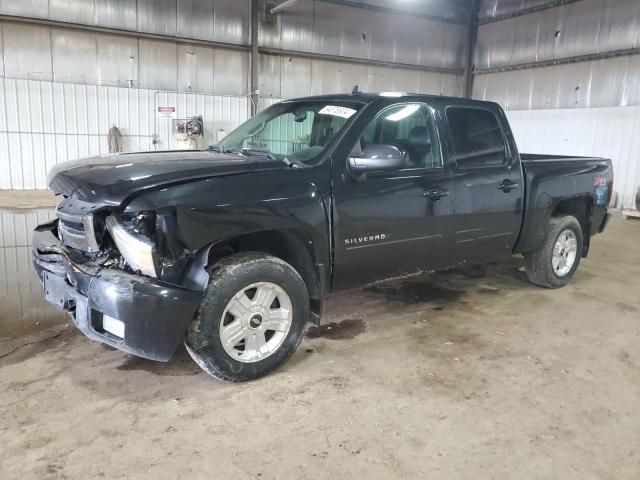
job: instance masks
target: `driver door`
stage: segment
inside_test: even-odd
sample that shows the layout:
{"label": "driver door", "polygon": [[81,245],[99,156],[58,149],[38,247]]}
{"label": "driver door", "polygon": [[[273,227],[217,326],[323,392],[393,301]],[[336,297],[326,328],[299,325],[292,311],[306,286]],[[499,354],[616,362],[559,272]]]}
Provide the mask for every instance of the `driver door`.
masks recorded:
{"label": "driver door", "polygon": [[[405,160],[397,168],[376,170],[375,166],[363,174],[355,174],[349,167],[348,158],[334,159],[333,172],[334,198],[334,264],[333,289],[351,288],[394,276],[443,267],[447,260],[445,253],[451,237],[451,223],[453,211],[452,174],[443,161],[432,111],[427,105],[420,103],[399,103],[382,109],[360,133],[350,156],[367,157],[367,151],[383,151],[379,147],[396,147]],[[375,164],[375,158],[367,158],[367,165]]]}

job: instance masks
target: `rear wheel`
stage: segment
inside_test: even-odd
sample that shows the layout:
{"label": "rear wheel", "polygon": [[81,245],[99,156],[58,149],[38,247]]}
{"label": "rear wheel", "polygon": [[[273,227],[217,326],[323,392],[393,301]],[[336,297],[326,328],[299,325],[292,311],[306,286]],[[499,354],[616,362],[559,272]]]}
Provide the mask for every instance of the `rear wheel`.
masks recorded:
{"label": "rear wheel", "polygon": [[550,221],[546,237],[542,245],[537,251],[525,254],[525,265],[528,278],[534,284],[549,288],[557,288],[562,287],[568,283],[574,275],[582,258],[583,246],[583,235],[581,225],[574,216],[564,215],[565,216],[553,217]]}
{"label": "rear wheel", "polygon": [[269,255],[257,253],[243,253],[223,259],[212,270],[208,287],[197,315],[189,328],[185,343],[188,351],[197,364],[212,376],[222,380],[236,382],[254,379],[267,374],[279,367],[297,348],[303,337],[306,324],[309,318],[309,301],[305,284],[295,269],[282,260]]}

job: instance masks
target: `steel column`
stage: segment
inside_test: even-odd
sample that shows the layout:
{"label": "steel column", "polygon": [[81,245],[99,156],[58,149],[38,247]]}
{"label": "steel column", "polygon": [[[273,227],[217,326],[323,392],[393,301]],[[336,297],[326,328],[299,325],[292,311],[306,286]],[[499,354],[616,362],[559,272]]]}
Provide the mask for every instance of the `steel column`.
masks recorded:
{"label": "steel column", "polygon": [[259,57],[260,53],[259,48],[259,32],[260,10],[260,0],[252,0],[251,5],[250,56],[250,80],[251,112],[252,116],[256,114],[258,109],[259,93]]}
{"label": "steel column", "polygon": [[464,85],[464,97],[471,98],[473,90],[474,68],[474,62],[478,33],[478,15],[480,3],[480,0],[471,0],[472,4],[468,29],[467,40],[466,59]]}

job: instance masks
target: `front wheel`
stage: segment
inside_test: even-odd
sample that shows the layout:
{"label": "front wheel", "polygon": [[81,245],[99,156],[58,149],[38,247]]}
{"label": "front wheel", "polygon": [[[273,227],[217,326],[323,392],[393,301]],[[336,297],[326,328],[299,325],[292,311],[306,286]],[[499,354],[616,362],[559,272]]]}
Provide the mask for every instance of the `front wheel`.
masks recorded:
{"label": "front wheel", "polygon": [[534,284],[549,288],[559,288],[565,286],[573,277],[579,265],[583,251],[583,234],[581,226],[576,218],[568,215],[551,218],[546,237],[542,245],[537,251],[525,254],[525,265],[528,278]]}
{"label": "front wheel", "polygon": [[265,375],[276,369],[294,353],[302,339],[309,316],[309,302],[307,290],[303,280],[294,268],[279,258],[259,253],[242,253],[221,260],[212,270],[209,283],[199,310],[188,330],[185,344],[189,353],[197,364],[212,376],[225,381],[236,382],[251,380]]}

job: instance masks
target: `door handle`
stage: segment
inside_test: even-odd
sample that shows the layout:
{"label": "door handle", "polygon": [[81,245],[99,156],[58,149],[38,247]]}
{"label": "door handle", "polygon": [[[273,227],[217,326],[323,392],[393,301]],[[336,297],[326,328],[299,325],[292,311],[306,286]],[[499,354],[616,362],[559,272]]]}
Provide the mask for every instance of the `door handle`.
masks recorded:
{"label": "door handle", "polygon": [[449,194],[449,190],[442,189],[437,187],[434,187],[430,188],[424,189],[423,196],[428,198],[434,201],[437,201],[444,197],[448,196]]}
{"label": "door handle", "polygon": [[507,179],[508,180],[504,180],[496,187],[500,190],[506,193],[508,193],[517,188],[518,188],[519,184]]}

